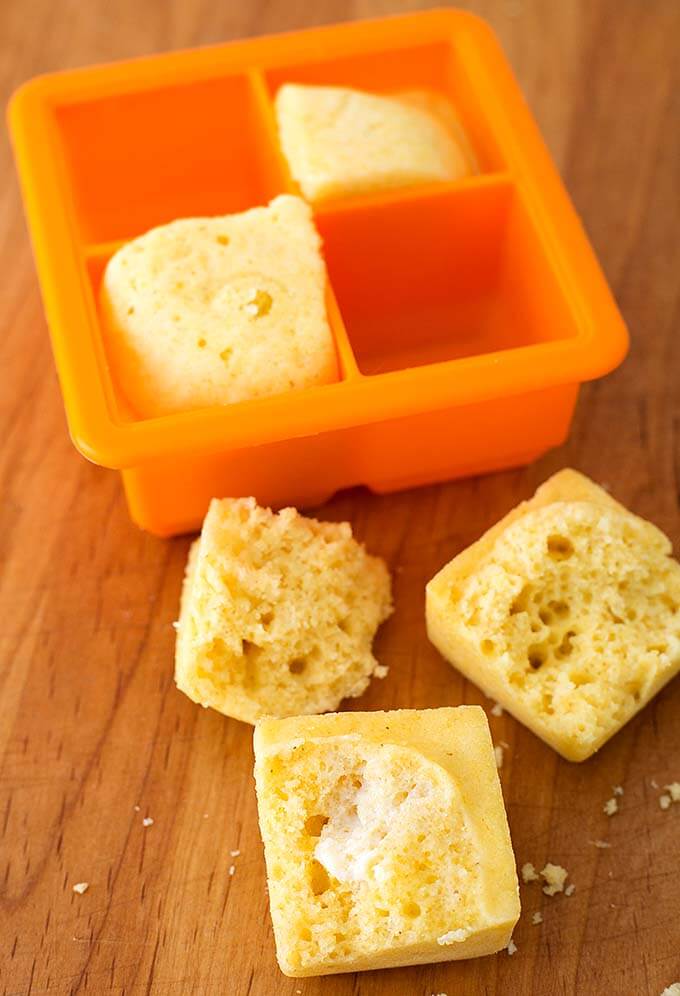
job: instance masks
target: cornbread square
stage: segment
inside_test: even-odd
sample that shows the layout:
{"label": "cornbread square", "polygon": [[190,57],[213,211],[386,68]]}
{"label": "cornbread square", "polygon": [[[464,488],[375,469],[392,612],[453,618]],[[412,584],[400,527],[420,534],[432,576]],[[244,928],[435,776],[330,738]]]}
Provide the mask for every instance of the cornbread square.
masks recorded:
{"label": "cornbread square", "polygon": [[100,307],[107,351],[118,386],[134,410],[141,416],[151,417],[267,396],[338,380],[336,353],[325,305],[326,271],[309,205],[300,198],[283,195],[266,206],[225,217],[181,219],[152,230],[122,247],[108,262],[101,285]]}
{"label": "cornbread square", "polygon": [[251,724],[264,715],[278,716],[322,712],[337,708],[342,698],[361,696],[373,675],[381,677],[386,673],[370,651],[377,627],[391,612],[390,578],[383,560],[368,555],[362,545],[353,539],[350,524],[322,522],[300,516],[292,507],[275,514],[250,499],[212,500],[200,537],[191,548],[182,595],[177,637],[175,674],[177,686],[194,701]]}
{"label": "cornbread square", "polygon": [[520,912],[516,869],[487,720],[482,708],[468,707],[336,714],[261,721],[254,732],[255,772],[260,828],[264,844],[270,902],[279,965],[284,974],[297,977],[460,959],[489,954],[506,947]]}
{"label": "cornbread square", "polygon": [[657,527],[631,513],[585,476],[566,469],[544,482],[531,500],[519,506],[440,571],[427,585],[426,608],[428,635],[436,647],[462,673],[569,760],[580,761],[592,755],[660,690],[680,669],[680,565],[671,558],[671,543]]}
{"label": "cornbread square", "polygon": [[452,106],[444,96],[433,91],[414,91],[401,94],[379,95],[344,87],[285,84],[276,93],[275,107],[282,149],[292,174],[306,198],[313,202],[418,183],[456,180],[477,170],[474,154]]}

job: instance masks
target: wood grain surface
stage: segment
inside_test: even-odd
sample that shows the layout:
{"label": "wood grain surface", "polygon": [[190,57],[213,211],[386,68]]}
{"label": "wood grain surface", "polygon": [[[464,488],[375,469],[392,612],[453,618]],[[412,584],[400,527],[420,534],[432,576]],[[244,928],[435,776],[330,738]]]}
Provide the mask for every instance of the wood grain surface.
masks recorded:
{"label": "wood grain surface", "polygon": [[[117,474],[87,465],[69,443],[7,140],[0,150],[0,368],[2,380],[2,458],[0,624],[0,993],[190,996],[387,996],[559,994],[655,996],[680,977],[680,805],[661,811],[657,786],[680,778],[680,680],[676,679],[595,758],[581,766],[566,763],[508,716],[490,717],[494,738],[509,743],[501,776],[518,863],[552,860],[567,867],[575,894],[546,898],[536,885],[522,887],[523,915],[515,934],[518,952],[461,963],[297,981],[280,976],[274,958],[252,781],[251,728],[196,707],[174,689],[172,631],[188,540],[160,541],[138,531],[128,519]],[[463,5],[487,17],[500,36],[608,274],[633,336],[632,355],[617,373],[583,390],[568,445],[523,470],[385,497],[355,491],[339,495],[319,512],[323,517],[352,520],[357,534],[394,569],[397,611],[378,637],[377,652],[391,672],[354,705],[363,709],[488,702],[441,660],[425,638],[423,584],[440,566],[557,469],[568,464],[587,472],[680,543],[680,293],[680,4],[675,0],[481,0]],[[324,22],[412,9],[418,5],[377,0],[247,3],[176,0],[4,0],[0,5],[0,88],[4,93],[37,72]],[[614,785],[624,786],[619,813],[610,819],[601,810]],[[82,897],[71,890],[81,880],[90,884]],[[531,914],[540,909],[544,923],[533,926]]]}

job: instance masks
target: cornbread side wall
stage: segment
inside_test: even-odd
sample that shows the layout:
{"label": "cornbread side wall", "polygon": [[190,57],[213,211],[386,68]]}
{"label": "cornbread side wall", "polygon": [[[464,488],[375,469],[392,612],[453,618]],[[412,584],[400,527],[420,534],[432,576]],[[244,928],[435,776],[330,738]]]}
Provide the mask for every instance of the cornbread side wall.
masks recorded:
{"label": "cornbread side wall", "polygon": [[474,154],[453,109],[443,96],[420,91],[388,95],[374,94],[343,87],[285,84],[276,92],[275,105],[281,144],[292,174],[306,198],[313,202],[423,182],[456,180],[476,170]]}
{"label": "cornbread side wall", "polygon": [[107,350],[119,389],[139,415],[150,417],[262,397],[338,379],[336,351],[325,308],[326,271],[321,252],[321,242],[308,205],[300,198],[282,194],[265,207],[257,207],[239,214],[214,218],[183,219],[158,227],[124,245],[109,261],[101,284],[100,305]]}
{"label": "cornbread side wall", "polygon": [[473,957],[505,948],[519,913],[517,876],[486,716],[477,706],[431,710],[340,714],[259,722],[254,737],[259,816],[267,863],[270,901],[280,967],[287,975],[302,976]]}
{"label": "cornbread side wall", "polygon": [[370,648],[378,626],[391,612],[390,578],[384,562],[369,555],[353,537],[349,524],[324,523],[300,516],[293,508],[276,513],[258,507],[254,499],[225,499],[212,501],[200,537],[189,556],[179,619],[176,658],[176,683],[194,701],[250,723],[265,715],[280,716],[320,712],[336,708],[343,698],[359,696],[366,688],[373,674],[384,675]]}
{"label": "cornbread side wall", "polygon": [[427,586],[427,620],[429,637],[449,661],[568,759],[583,760],[600,747],[680,669],[680,565],[670,557],[670,543],[656,527],[633,515],[596,485],[571,470],[556,475],[537,491],[535,498],[521,505],[443,569]]}

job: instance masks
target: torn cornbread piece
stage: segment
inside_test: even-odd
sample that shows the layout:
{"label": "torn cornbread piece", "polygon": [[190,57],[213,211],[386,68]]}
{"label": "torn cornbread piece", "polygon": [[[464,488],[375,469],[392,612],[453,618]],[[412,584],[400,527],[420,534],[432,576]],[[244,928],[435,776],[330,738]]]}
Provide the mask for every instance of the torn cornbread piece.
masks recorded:
{"label": "torn cornbread piece", "polygon": [[427,622],[430,639],[452,664],[569,760],[581,761],[593,754],[680,670],[680,565],[671,558],[671,543],[654,525],[630,513],[598,486],[574,471],[564,470],[547,481],[530,501],[523,503],[445,567],[427,585]]}
{"label": "torn cornbread piece", "polygon": [[270,903],[279,964],[285,974],[298,977],[467,958],[489,954],[506,947],[520,912],[517,875],[488,724],[482,708],[468,707],[339,714],[261,721],[254,732],[255,770],[260,826],[265,849]]}
{"label": "torn cornbread piece", "polygon": [[466,135],[450,102],[441,94],[431,91],[413,91],[400,94],[380,95],[343,87],[284,84],[275,96],[275,107],[282,148],[292,174],[306,198],[313,202],[418,183],[437,181],[453,181],[476,171],[475,158]]}
{"label": "torn cornbread piece", "polygon": [[251,724],[263,715],[282,716],[335,710],[343,698],[361,695],[372,677],[385,674],[370,650],[377,627],[391,612],[390,577],[383,560],[368,555],[362,545],[353,539],[350,524],[321,522],[301,516],[293,507],[277,513],[259,507],[253,498],[212,500],[201,534],[190,553],[184,585],[177,634],[175,677],[178,687],[194,701]]}
{"label": "torn cornbread piece", "polygon": [[267,205],[225,217],[184,219],[156,228],[123,246],[109,261],[101,284],[100,301],[107,350],[119,388],[139,415],[151,417],[278,394],[290,390],[331,382],[338,377],[336,354],[325,306],[326,270],[309,206],[300,198],[284,195]]}

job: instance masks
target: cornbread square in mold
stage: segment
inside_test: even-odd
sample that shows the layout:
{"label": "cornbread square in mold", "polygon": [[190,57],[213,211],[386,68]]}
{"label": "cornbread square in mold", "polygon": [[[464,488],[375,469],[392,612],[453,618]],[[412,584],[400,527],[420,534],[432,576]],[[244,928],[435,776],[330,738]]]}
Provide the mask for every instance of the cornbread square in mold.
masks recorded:
{"label": "cornbread square in mold", "polygon": [[338,379],[336,349],[326,310],[326,270],[321,253],[321,242],[308,204],[299,197],[280,195],[265,206],[222,217],[180,219],[150,231],[122,247],[106,265],[100,291],[100,306],[105,342],[119,390],[141,416],[154,417],[256,399],[332,382]]}
{"label": "cornbread square in mold", "polygon": [[408,91],[385,95],[344,87],[285,84],[276,93],[275,104],[280,142],[292,175],[306,198],[315,203],[425,183],[455,181],[476,172],[474,153],[451,104],[442,94],[427,90]]}

